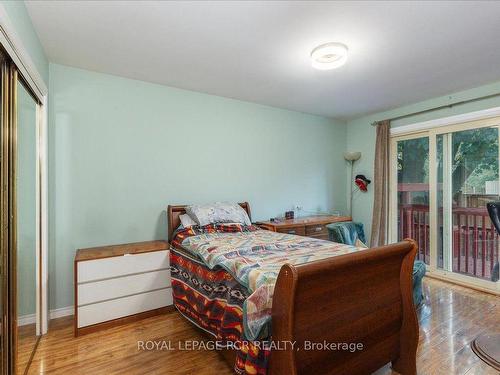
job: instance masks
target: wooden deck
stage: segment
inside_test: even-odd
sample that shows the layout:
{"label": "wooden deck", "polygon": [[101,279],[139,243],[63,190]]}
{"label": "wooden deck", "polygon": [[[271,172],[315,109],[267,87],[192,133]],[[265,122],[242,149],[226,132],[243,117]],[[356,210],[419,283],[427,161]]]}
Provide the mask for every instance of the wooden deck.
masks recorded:
{"label": "wooden deck", "polygon": [[[196,340],[202,338],[196,329],[176,312],[151,318],[112,329],[74,338],[71,318],[62,318],[52,321],[50,332],[41,339],[37,352],[30,367],[29,374],[69,374],[73,375],[126,374],[172,374],[229,375],[233,373],[218,353],[207,351],[155,351],[145,351],[136,349],[138,340],[169,340],[175,343],[186,340]],[[481,375],[498,374],[494,370],[479,360],[470,348],[470,341],[479,334],[500,328],[500,298],[495,296],[431,279],[425,278],[424,283],[426,300],[418,310],[420,325],[420,339],[417,357],[418,373],[428,375]],[[376,372],[377,375],[396,374],[387,366]]]}

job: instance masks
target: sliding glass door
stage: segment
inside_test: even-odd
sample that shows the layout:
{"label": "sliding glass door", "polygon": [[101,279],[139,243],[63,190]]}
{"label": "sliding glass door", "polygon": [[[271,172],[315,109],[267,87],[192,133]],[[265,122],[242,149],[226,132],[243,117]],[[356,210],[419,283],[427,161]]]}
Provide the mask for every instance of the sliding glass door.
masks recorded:
{"label": "sliding glass door", "polygon": [[498,236],[489,218],[486,206],[487,202],[499,200],[499,130],[497,125],[451,132],[437,135],[438,144],[437,159],[442,161],[443,166],[439,172],[438,179],[444,182],[443,188],[446,193],[437,196],[443,208],[443,212],[438,215],[446,219],[446,246],[442,247],[440,258],[444,259],[437,266],[444,270],[487,280],[491,280],[494,266],[498,257]]}
{"label": "sliding glass door", "polygon": [[428,137],[417,136],[416,138],[404,138],[396,141],[397,175],[397,237],[398,241],[408,238],[412,238],[416,240],[419,246],[419,250],[417,254],[417,258],[429,264],[430,256],[429,207],[429,141]]}
{"label": "sliding glass door", "polygon": [[500,200],[499,163],[499,135],[500,117],[436,128],[416,134],[393,137],[391,148],[392,167],[391,180],[391,240],[400,240],[404,238],[414,238],[419,246],[417,258],[429,265],[429,271],[443,277],[494,289],[499,289],[496,275],[499,256],[499,238],[489,218],[486,206],[488,202]]}

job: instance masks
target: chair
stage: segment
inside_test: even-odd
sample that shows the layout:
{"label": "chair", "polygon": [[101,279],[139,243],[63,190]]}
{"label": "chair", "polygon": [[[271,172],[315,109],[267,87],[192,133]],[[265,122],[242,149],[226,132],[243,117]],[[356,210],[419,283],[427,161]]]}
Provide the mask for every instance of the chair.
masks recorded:
{"label": "chair", "polygon": [[[366,243],[364,229],[362,223],[350,221],[351,222],[343,222],[333,223],[326,225],[329,233],[329,237],[330,241],[356,246],[358,246],[360,240],[363,244]],[[419,260],[415,260],[413,268],[413,298],[415,307],[419,306],[423,300],[423,295],[422,280],[426,272],[426,267],[425,263]],[[500,204],[499,209],[500,211]]]}
{"label": "chair", "polygon": [[[497,328],[492,332],[487,332],[480,335],[471,342],[471,348],[478,357],[487,364],[500,372],[500,333]],[[498,234],[500,234],[500,202],[491,202],[487,204],[487,209],[492,222],[494,225]],[[497,259],[491,261],[495,261],[490,279],[495,282],[499,280],[499,260]]]}
{"label": "chair", "polygon": [[364,231],[363,224],[358,222],[349,221],[347,222],[341,222],[333,223],[326,225],[329,233],[329,240],[334,242],[341,243],[349,245],[356,245],[358,238],[363,244],[367,242],[366,241]]}
{"label": "chair", "polygon": [[[487,208],[490,218],[494,225],[498,234],[500,234],[500,202],[490,202],[486,204]],[[495,260],[492,259],[492,262],[495,261],[492,272],[491,277],[491,281],[495,282],[499,280],[499,262],[498,258]]]}

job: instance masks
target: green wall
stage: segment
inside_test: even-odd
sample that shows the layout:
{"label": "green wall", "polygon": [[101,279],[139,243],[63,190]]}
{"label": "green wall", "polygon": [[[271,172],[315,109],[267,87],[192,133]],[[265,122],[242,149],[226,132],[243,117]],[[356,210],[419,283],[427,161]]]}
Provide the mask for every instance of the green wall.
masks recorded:
{"label": "green wall", "polygon": [[166,238],[166,218],[165,209],[168,204],[197,203],[219,200],[239,201],[248,200],[251,205],[253,219],[265,219],[280,214],[298,204],[309,210],[346,209],[346,172],[343,157],[346,135],[345,123],[311,115],[86,71],[50,63],[49,153],[50,307],[53,309],[73,305],[73,260],[76,248]]}
{"label": "green wall", "polygon": [[49,63],[45,55],[44,51],[37,34],[33,26],[29,15],[23,1],[0,1],[1,4],[7,13],[9,18],[24,46],[27,50],[36,67],[46,84],[49,82]]}
{"label": "green wall", "polygon": [[[355,174],[359,173],[364,174],[369,178],[373,178],[373,169],[376,133],[374,127],[370,125],[373,121],[381,120],[456,102],[484,96],[500,92],[500,82],[498,82],[428,100],[391,110],[370,115],[348,121],[347,126],[347,149],[353,151],[362,151],[362,158],[355,164]],[[478,101],[408,118],[394,122],[391,126],[399,126],[475,111],[500,106],[500,97]],[[371,227],[371,217],[373,206],[373,185],[370,185],[369,191],[365,193],[358,192],[354,194],[353,205],[353,216],[354,220],[363,222],[369,238]]]}

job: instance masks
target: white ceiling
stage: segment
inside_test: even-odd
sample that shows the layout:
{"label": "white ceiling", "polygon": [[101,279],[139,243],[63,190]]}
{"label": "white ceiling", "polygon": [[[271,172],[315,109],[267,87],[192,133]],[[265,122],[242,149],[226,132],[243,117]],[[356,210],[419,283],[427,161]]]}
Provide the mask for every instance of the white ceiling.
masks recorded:
{"label": "white ceiling", "polygon": [[[85,1],[26,1],[27,8],[50,61],[101,72],[336,118],[349,118],[395,107],[500,80],[500,2],[429,2],[323,2],[303,1],[251,2],[207,1],[203,2]],[[333,71],[317,71],[310,67],[309,54],[315,46],[330,41],[347,43],[350,53],[347,64]]]}

